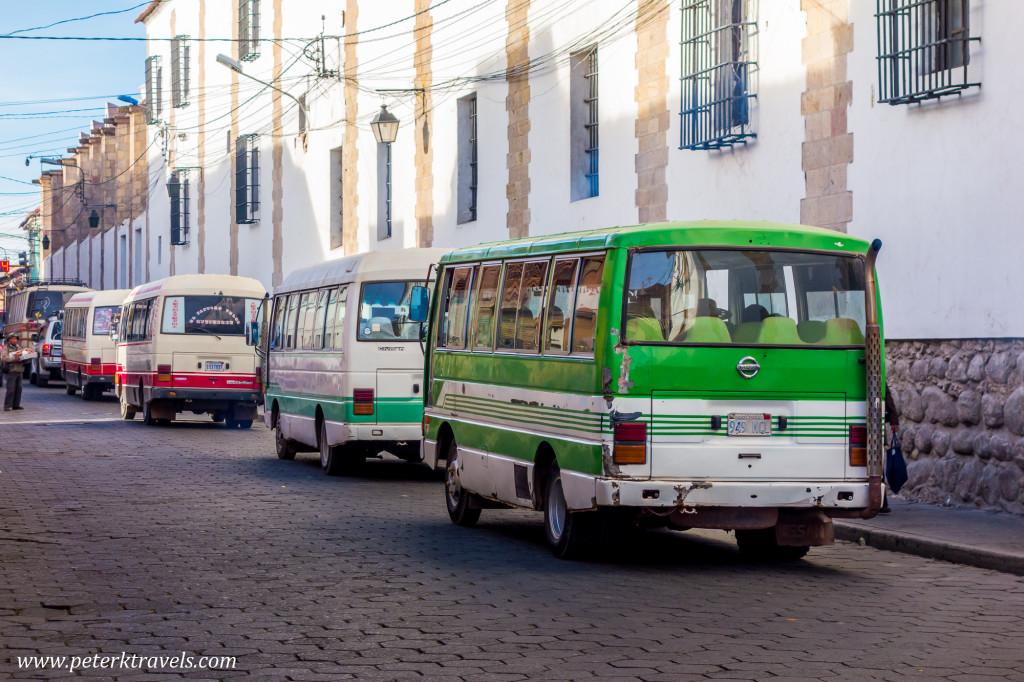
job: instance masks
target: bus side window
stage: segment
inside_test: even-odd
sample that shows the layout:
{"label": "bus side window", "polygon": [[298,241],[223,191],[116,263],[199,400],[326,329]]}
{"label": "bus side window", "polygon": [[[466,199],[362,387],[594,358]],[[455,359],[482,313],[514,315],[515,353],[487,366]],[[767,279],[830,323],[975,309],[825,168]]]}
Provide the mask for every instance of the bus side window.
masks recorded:
{"label": "bus side window", "polygon": [[500,301],[500,312],[497,345],[497,349],[511,349],[515,347],[516,317],[518,306],[520,285],[523,277],[523,263],[507,263],[505,267],[505,274]]}
{"label": "bus side window", "polygon": [[454,349],[462,349],[466,347],[468,327],[468,314],[470,306],[470,297],[473,267],[460,267],[448,272],[445,277],[444,302],[444,307],[441,318],[439,346]]}
{"label": "bus side window", "polygon": [[545,350],[560,351],[565,352],[569,350],[566,343],[572,326],[572,315],[577,271],[579,260],[575,258],[569,259],[559,259],[555,261],[546,317]]}
{"label": "bus side window", "polygon": [[146,321],[145,340],[153,340],[158,323],[159,298],[154,298],[149,300],[149,312]]}
{"label": "bus side window", "polygon": [[293,349],[297,346],[295,342],[297,309],[298,305],[298,294],[291,294],[288,298],[287,309],[285,321],[285,340],[284,347],[288,349]]}
{"label": "bus side window", "polygon": [[334,344],[334,348],[339,349],[343,349],[343,335],[346,315],[347,295],[348,286],[344,285],[338,288],[338,295],[337,312],[335,321]]}
{"label": "bus side window", "polygon": [[306,292],[301,294],[299,301],[298,311],[297,338],[296,349],[309,349],[312,332],[312,318],[313,308],[315,304],[315,293]]}
{"label": "bus side window", "polygon": [[516,322],[516,336],[515,349],[534,352],[539,352],[540,342],[540,327],[543,311],[547,278],[548,261],[527,263],[525,267],[520,292]]}
{"label": "bus side window", "polygon": [[494,329],[496,306],[497,290],[501,268],[500,264],[482,266],[480,273],[478,290],[474,316],[476,321],[473,346],[473,350],[491,350],[494,345]]}
{"label": "bus side window", "polygon": [[324,323],[324,338],[323,349],[332,349],[335,325],[337,302],[337,288],[332,288],[325,293],[326,309]]}
{"label": "bus side window", "polygon": [[318,350],[324,348],[324,338],[328,298],[328,292],[325,290],[320,290],[316,296],[317,301],[316,304],[313,335],[312,342],[312,349]]}
{"label": "bus side window", "polygon": [[283,322],[284,314],[287,303],[287,296],[278,296],[274,301],[273,326],[272,325],[270,350],[281,349],[283,326]]}
{"label": "bus side window", "polygon": [[603,274],[604,257],[600,257],[584,258],[581,270],[576,296],[571,352],[590,354],[594,353],[596,328],[600,294],[600,287]]}

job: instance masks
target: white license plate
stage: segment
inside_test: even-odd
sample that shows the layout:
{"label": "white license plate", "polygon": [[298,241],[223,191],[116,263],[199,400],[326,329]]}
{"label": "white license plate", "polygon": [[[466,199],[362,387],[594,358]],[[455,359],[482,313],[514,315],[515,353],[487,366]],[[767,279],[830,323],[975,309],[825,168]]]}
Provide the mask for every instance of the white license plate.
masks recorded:
{"label": "white license plate", "polygon": [[57,357],[61,357],[62,353],[61,349],[60,348],[56,348],[51,351],[52,356]]}
{"label": "white license plate", "polygon": [[728,414],[727,436],[733,436],[762,437],[771,436],[772,432],[771,415],[762,413],[732,413]]}
{"label": "white license plate", "polygon": [[219,362],[207,361],[205,364],[206,371],[224,371],[225,366],[225,362]]}

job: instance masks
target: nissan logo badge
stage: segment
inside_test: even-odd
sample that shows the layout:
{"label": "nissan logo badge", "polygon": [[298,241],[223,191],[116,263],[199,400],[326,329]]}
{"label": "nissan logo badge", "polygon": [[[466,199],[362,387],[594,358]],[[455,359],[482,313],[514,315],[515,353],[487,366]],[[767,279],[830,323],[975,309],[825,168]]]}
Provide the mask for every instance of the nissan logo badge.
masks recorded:
{"label": "nissan logo badge", "polygon": [[747,356],[740,360],[736,367],[739,374],[745,378],[749,379],[754,377],[760,371],[760,366],[756,359],[750,356]]}

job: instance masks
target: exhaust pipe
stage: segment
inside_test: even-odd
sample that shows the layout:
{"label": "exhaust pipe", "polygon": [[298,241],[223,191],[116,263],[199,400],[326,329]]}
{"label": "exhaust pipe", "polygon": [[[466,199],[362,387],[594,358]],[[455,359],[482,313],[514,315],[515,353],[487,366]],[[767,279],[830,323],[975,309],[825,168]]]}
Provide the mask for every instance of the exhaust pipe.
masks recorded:
{"label": "exhaust pipe", "polygon": [[882,369],[884,361],[876,291],[877,280],[875,270],[875,263],[882,244],[881,239],[875,239],[871,244],[865,260],[866,301],[866,371],[867,471],[869,483],[869,494],[868,507],[861,513],[861,517],[866,519],[876,516],[882,504],[882,488],[884,445],[884,410]]}

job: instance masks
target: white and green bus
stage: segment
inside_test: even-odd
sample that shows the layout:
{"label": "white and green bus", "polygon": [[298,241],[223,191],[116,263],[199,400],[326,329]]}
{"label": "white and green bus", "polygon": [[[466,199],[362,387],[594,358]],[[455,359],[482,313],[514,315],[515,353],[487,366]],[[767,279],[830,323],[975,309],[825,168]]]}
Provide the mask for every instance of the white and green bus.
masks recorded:
{"label": "white and green bus", "polygon": [[833,543],[832,518],[873,516],[881,504],[883,374],[880,311],[873,264],[880,245],[819,228],[773,223],[704,221],[611,228],[481,245],[451,252],[442,259],[430,315],[423,435],[424,460],[436,468],[446,465],[446,504],[453,523],[472,526],[485,506],[510,506],[544,511],[547,538],[557,556],[570,557],[586,549],[610,525],[622,529],[660,524],[676,529],[704,528],[732,530],[743,553],[766,558],[801,558],[811,546]]}
{"label": "white and green bus", "polygon": [[411,291],[415,285],[427,282],[429,270],[445,251],[441,249],[405,249],[373,252],[326,262],[292,272],[274,292],[269,328],[260,341],[265,392],[264,415],[267,426],[276,430],[276,451],[281,459],[293,459],[299,450],[319,451],[323,470],[330,475],[348,472],[367,458],[385,451],[404,459],[419,461],[423,381],[423,352],[420,339],[421,324],[409,320]]}

